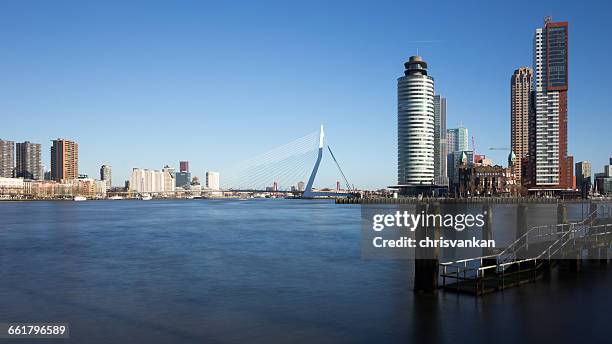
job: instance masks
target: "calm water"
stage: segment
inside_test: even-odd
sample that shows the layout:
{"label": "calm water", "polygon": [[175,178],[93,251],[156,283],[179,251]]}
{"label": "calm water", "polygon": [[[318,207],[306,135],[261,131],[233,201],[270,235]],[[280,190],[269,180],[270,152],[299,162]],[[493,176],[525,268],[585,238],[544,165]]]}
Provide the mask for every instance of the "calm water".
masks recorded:
{"label": "calm water", "polygon": [[412,291],[412,263],[407,261],[361,260],[360,255],[360,207],[355,205],[335,205],[326,201],[276,200],[219,200],[153,201],[117,201],[0,203],[0,322],[28,321],[67,322],[71,323],[71,339],[54,342],[101,343],[305,342],[513,342],[529,336],[530,341],[587,341],[608,342],[609,315],[612,308],[612,268],[586,267],[578,277],[539,283],[480,298],[439,292],[435,295],[415,295]]}

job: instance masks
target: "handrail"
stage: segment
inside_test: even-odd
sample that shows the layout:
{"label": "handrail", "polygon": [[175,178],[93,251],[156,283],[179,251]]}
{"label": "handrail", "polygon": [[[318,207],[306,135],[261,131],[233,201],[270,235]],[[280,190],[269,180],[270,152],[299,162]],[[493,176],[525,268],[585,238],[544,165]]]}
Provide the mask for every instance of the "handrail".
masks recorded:
{"label": "handrail", "polygon": [[[534,259],[541,259],[542,254],[546,251],[534,258],[529,258],[517,261],[516,260],[499,262],[499,258],[504,254],[507,254],[509,249],[518,244],[523,238],[527,238],[528,235],[537,229],[555,227],[553,228],[561,227],[561,231],[550,232],[548,235],[557,235],[563,232],[563,235],[547,248],[547,250],[558,242],[569,233],[573,232],[573,228],[577,225],[583,225],[592,219],[592,216],[597,214],[598,208],[585,217],[582,221],[565,224],[534,226],[501,252],[496,254],[484,256],[468,258],[455,261],[441,263],[438,265],[447,266],[453,266],[453,264],[463,264],[463,267],[456,266],[458,269],[462,268],[465,270],[472,270],[475,268],[468,268],[466,262],[481,261],[485,259],[494,257],[498,260],[497,264],[476,268],[478,271],[502,267],[525,261],[530,261]],[[521,245],[518,249],[513,251],[512,254],[516,254],[517,251],[525,245]],[[567,231],[563,231],[563,226],[568,226],[569,230]]]}

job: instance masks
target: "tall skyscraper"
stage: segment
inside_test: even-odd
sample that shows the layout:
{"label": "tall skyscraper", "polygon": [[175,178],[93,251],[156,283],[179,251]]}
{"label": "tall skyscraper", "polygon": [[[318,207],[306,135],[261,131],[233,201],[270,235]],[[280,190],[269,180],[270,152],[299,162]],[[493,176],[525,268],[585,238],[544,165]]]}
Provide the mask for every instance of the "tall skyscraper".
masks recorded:
{"label": "tall skyscraper", "polygon": [[518,181],[522,180],[522,165],[526,163],[526,160],[529,154],[529,121],[532,108],[533,74],[533,70],[528,67],[521,67],[515,70],[511,78],[511,149],[514,153],[516,157],[514,165],[514,172]]}
{"label": "tall skyscraper", "polygon": [[534,180],[531,186],[540,189],[567,189],[573,186],[573,157],[567,155],[567,102],[568,80],[568,22],[552,22],[551,18],[547,17],[543,28],[536,28],[534,40],[534,80],[535,104],[533,126],[534,134],[531,138],[530,147],[531,168],[534,172]]}
{"label": "tall skyscraper", "polygon": [[187,161],[180,161],[179,164],[179,172],[189,172],[189,162]]}
{"label": "tall skyscraper", "polygon": [[582,161],[575,164],[576,185],[579,190],[583,191],[583,196],[587,196],[584,194],[585,189],[590,189],[592,182],[591,175],[592,177],[592,167],[590,162],[586,161]]}
{"label": "tall skyscraper", "polygon": [[100,169],[100,180],[105,181],[108,189],[112,188],[112,167],[108,165],[102,165]]}
{"label": "tall skyscraper", "polygon": [[0,177],[9,178],[13,178],[14,164],[14,141],[2,140],[0,138]]}
{"label": "tall skyscraper", "polygon": [[27,179],[41,180],[45,177],[41,173],[42,168],[41,159],[41,145],[27,141],[20,143],[16,143],[16,163],[15,176]]}
{"label": "tall skyscraper", "polygon": [[449,154],[458,151],[465,151],[469,150],[468,143],[469,139],[468,138],[468,129],[462,126],[457,128],[447,129],[447,148]]}
{"label": "tall skyscraper", "polygon": [[431,185],[434,180],[434,80],[427,72],[427,63],[419,56],[411,56],[408,62],[404,64],[405,68],[404,75],[397,80],[398,86],[398,186],[411,186],[424,184]]}
{"label": "tall skyscraper", "polygon": [[438,185],[448,185],[447,164],[447,153],[448,155],[447,142],[446,115],[446,98],[442,97],[439,95],[435,95],[434,98],[434,182]]}
{"label": "tall skyscraper", "polygon": [[51,178],[56,181],[78,179],[78,144],[73,141],[62,139],[53,140],[53,144],[51,148]]}
{"label": "tall skyscraper", "polygon": [[207,171],[206,174],[206,182],[205,187],[208,189],[214,190],[218,190],[220,189],[219,176],[219,172]]}

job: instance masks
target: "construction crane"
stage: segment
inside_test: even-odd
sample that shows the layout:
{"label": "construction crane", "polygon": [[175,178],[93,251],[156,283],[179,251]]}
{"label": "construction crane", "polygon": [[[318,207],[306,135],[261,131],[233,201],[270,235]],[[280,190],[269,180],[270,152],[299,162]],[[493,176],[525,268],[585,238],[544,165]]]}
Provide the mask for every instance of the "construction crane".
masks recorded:
{"label": "construction crane", "polygon": [[512,149],[508,147],[490,147],[489,150],[504,150],[508,151]]}

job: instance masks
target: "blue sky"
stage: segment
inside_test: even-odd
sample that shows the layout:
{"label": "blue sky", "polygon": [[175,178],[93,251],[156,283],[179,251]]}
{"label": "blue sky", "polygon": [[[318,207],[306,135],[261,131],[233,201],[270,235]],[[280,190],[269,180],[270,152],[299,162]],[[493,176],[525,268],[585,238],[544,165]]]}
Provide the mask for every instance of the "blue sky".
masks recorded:
{"label": "blue sky", "polygon": [[[490,152],[487,148],[509,146],[509,82],[514,68],[532,63],[532,35],[547,14],[570,23],[569,151],[578,160],[591,160],[595,172],[600,172],[612,152],[609,98],[612,75],[609,65],[611,27],[606,24],[612,5],[604,1],[585,6],[575,2],[428,1],[374,2],[345,1],[211,2],[199,1],[85,2],[1,1],[0,6],[0,138],[18,141],[29,140],[43,144],[45,165],[49,166],[49,141],[60,136],[79,142],[81,172],[97,176],[100,164],[112,164],[115,185],[126,179],[132,167],[159,168],[168,163],[178,168],[178,160],[189,160],[193,173],[201,176],[206,169],[222,170],[238,162],[316,130],[321,123],[325,124],[329,142],[351,182],[360,187],[375,188],[396,183],[396,79],[403,74],[403,62],[418,50],[428,63],[436,82],[436,92],[448,98],[448,128],[463,123],[474,137],[477,152],[489,155],[498,163],[504,162],[507,152]],[[337,178],[332,172],[322,174],[318,185],[332,185]]]}

